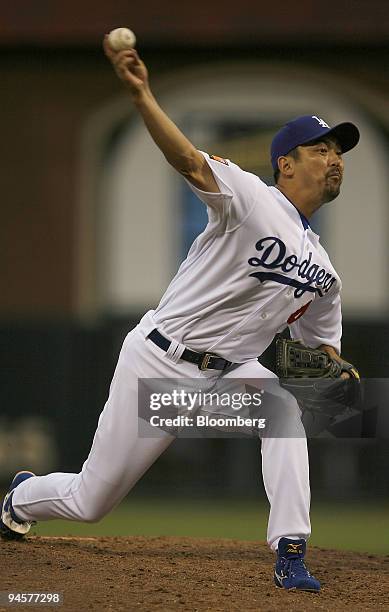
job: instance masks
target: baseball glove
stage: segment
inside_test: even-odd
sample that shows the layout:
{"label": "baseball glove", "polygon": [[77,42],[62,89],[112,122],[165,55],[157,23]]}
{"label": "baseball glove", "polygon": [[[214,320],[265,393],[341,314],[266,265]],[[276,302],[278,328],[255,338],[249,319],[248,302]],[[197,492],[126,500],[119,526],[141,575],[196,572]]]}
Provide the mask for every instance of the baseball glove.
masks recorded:
{"label": "baseball glove", "polygon": [[[343,360],[336,360],[330,357],[326,352],[305,346],[301,341],[292,340],[281,338],[276,341],[276,372],[282,386],[294,395],[303,411],[315,412],[333,418],[339,417],[347,409],[358,408],[361,400],[360,381],[359,373],[353,364]],[[341,378],[342,372],[347,372],[351,377],[346,379]]]}

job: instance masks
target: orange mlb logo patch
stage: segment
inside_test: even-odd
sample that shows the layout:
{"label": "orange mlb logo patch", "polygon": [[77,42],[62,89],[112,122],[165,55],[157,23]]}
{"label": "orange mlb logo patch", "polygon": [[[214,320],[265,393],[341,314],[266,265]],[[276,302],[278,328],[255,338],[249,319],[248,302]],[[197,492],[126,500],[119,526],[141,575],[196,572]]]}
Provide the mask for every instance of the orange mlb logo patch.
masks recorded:
{"label": "orange mlb logo patch", "polygon": [[218,156],[214,155],[210,155],[210,158],[221,163],[226,164],[224,165],[229,165],[227,160]]}

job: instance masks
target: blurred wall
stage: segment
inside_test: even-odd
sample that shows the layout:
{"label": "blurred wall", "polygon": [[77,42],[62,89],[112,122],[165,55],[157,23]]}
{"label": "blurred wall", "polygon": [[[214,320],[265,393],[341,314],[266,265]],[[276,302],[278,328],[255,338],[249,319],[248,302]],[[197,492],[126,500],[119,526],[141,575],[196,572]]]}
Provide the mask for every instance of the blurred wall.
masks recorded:
{"label": "blurred wall", "polygon": [[[90,260],[85,283],[94,282],[96,259],[96,217],[92,217],[80,233],[80,206],[83,173],[81,147],[86,126],[97,111],[119,98],[123,101],[123,90],[100,51],[95,49],[61,50],[28,48],[29,49],[4,49],[0,61],[4,91],[2,99],[2,137],[0,141],[0,157],[2,172],[3,215],[0,238],[2,275],[5,287],[0,304],[0,318],[78,316],[83,286],[80,282],[80,266],[86,255]],[[388,83],[381,68],[388,62],[388,50],[371,48],[367,51],[343,49],[341,53],[330,49],[323,51],[301,49],[293,53],[299,66],[329,70],[340,79],[345,73],[374,99],[376,127],[384,133],[386,129]],[[224,61],[225,52],[186,50],[180,54],[140,48],[155,80],[186,66],[204,66],[211,60]],[[290,59],[290,52],[279,53],[273,49],[246,51],[241,49],[234,52],[234,59],[243,61],[257,57],[268,61]],[[102,169],[105,160],[96,152],[94,163]],[[364,112],[364,103],[359,99],[359,106]],[[371,177],[366,176],[367,185]]]}
{"label": "blurred wall", "polygon": [[327,0],[326,4],[302,0],[291,5],[249,0],[242,0],[238,3],[228,0],[215,0],[211,3],[200,0],[194,5],[173,0],[166,0],[162,3],[157,0],[149,0],[145,3],[131,3],[126,0],[116,0],[112,4],[102,0],[66,1],[36,0],[32,3],[16,0],[11,3],[1,0],[0,5],[1,11],[0,36],[6,44],[23,43],[76,46],[97,43],[102,31],[125,25],[131,27],[148,45],[152,44],[196,47],[207,46],[287,45],[318,44],[322,48],[335,44],[374,45],[388,42],[389,17],[386,0],[372,0],[368,2],[349,2],[345,0]]}

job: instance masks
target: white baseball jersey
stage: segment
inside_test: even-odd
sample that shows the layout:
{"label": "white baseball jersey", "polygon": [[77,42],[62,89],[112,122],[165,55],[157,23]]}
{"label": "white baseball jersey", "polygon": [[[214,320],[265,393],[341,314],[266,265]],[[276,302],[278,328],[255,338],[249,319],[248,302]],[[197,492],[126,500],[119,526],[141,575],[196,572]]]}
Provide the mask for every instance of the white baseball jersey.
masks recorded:
{"label": "white baseball jersey", "polygon": [[207,206],[209,221],[205,229],[196,239],[154,313],[154,319],[160,330],[193,350],[214,352],[231,361],[241,363],[261,355],[273,340],[275,334],[290,325],[292,337],[300,338],[309,346],[316,347],[323,343],[330,345],[340,351],[341,325],[340,294],[341,282],[324,248],[319,244],[319,236],[304,224],[300,214],[293,204],[275,187],[269,187],[255,175],[245,171],[230,161],[203,153],[213,172],[221,193],[204,192],[189,183],[190,187]]}

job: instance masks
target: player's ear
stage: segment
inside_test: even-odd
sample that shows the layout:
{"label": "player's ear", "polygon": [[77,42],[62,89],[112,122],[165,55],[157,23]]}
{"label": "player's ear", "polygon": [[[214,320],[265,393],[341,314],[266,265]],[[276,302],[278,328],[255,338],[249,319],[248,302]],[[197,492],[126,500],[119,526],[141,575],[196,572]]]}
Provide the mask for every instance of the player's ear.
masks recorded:
{"label": "player's ear", "polygon": [[292,157],[288,156],[282,156],[278,158],[278,167],[281,175],[287,176],[288,177],[292,177],[294,173],[294,160]]}

